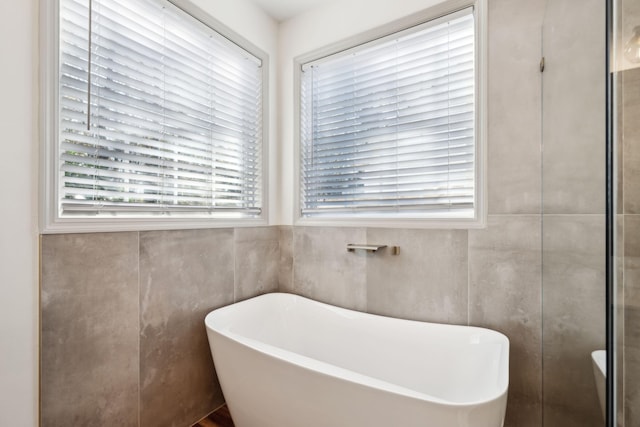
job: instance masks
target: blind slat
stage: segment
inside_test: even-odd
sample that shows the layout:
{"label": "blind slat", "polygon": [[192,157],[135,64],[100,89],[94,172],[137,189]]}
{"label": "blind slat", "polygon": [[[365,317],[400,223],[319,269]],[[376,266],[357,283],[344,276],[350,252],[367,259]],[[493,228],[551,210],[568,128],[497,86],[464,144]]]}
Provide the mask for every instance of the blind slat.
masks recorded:
{"label": "blind slat", "polygon": [[347,186],[361,189],[369,185],[375,185],[381,182],[387,182],[393,184],[402,184],[401,177],[419,177],[424,180],[425,186],[429,184],[428,177],[432,177],[436,180],[444,179],[453,180],[453,177],[463,174],[465,177],[473,177],[473,172],[471,164],[462,164],[455,167],[450,167],[446,165],[438,165],[426,170],[423,168],[413,168],[407,167],[400,171],[391,172],[384,169],[373,170],[365,172],[357,171],[345,172],[337,174],[328,173],[321,176],[319,175],[306,178],[304,182],[314,186],[314,191],[322,186],[328,184],[338,186],[343,189]]}
{"label": "blind slat", "polygon": [[[151,125],[144,127],[133,126],[121,120],[116,120],[112,117],[96,114],[92,112],[92,119],[101,123],[100,134],[98,140],[104,139],[118,141],[122,141],[165,150],[176,149],[182,154],[190,154],[197,155],[202,152],[211,153],[212,147],[220,150],[232,157],[252,155],[260,148],[251,143],[255,138],[244,137],[245,144],[238,143],[241,139],[220,131],[211,129],[207,132],[184,132],[177,129],[159,127],[154,129]],[[70,134],[85,135],[89,138],[97,139],[96,135],[91,135],[91,131],[87,131],[86,122],[86,111],[68,108],[64,110],[64,119],[61,123],[62,132]],[[119,115],[112,112],[113,117]],[[94,143],[99,145],[99,141]]]}
{"label": "blind slat", "polygon": [[353,133],[329,134],[321,136],[314,135],[318,141],[318,145],[324,146],[327,144],[342,144],[355,143],[355,141],[361,141],[366,138],[387,137],[391,134],[420,131],[428,135],[432,135],[441,136],[446,133],[467,134],[469,129],[473,129],[473,120],[469,120],[449,121],[445,117],[422,121],[412,121],[392,126],[387,126],[373,127]]}
{"label": "blind slat", "polygon": [[453,148],[468,147],[473,151],[473,136],[455,136],[448,139],[444,139],[449,135],[443,135],[443,137],[438,139],[434,138],[429,139],[425,136],[397,136],[392,134],[387,137],[374,141],[367,141],[363,143],[349,147],[344,147],[337,145],[331,148],[320,150],[315,150],[311,155],[313,159],[307,159],[313,161],[332,160],[337,160],[345,156],[354,155],[363,155],[370,153],[373,155],[378,152],[385,154],[392,154],[394,149],[399,153],[408,153],[409,151],[422,152],[434,152]]}
{"label": "blind slat", "polygon": [[[226,38],[165,0],[94,0],[90,15],[87,1],[61,0],[60,17],[60,81],[59,116],[60,210],[71,215],[117,214],[121,215],[174,212],[178,214],[201,213],[226,215],[232,211],[248,218],[260,215],[262,200],[262,83],[261,60],[232,43]],[[88,118],[89,82],[91,98],[91,112]],[[90,24],[93,38],[88,39]]]}
{"label": "blind slat", "polygon": [[355,51],[347,51],[304,66],[301,81],[301,212],[303,216],[358,215],[369,214],[432,215],[439,210],[444,218],[473,216],[475,199],[475,106],[474,21],[470,8],[465,13],[398,37],[362,46]]}
{"label": "blind slat", "polygon": [[387,81],[391,75],[400,79],[410,78],[416,74],[425,71],[425,67],[429,67],[430,79],[434,78],[440,73],[447,72],[447,68],[464,69],[472,61],[473,51],[467,46],[463,46],[454,50],[441,52],[431,56],[422,51],[406,58],[395,58],[391,61],[387,61],[381,69],[364,73],[352,72],[344,76],[343,80],[328,79],[323,82],[316,79],[315,84],[316,88],[324,91],[328,94],[355,86],[362,88],[375,86],[381,82]]}

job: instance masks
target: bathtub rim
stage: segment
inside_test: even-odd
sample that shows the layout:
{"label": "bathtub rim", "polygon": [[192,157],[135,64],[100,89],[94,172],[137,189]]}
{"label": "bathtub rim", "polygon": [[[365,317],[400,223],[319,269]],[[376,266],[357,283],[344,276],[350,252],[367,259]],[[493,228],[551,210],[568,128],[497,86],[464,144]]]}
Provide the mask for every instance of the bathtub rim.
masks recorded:
{"label": "bathtub rim", "polygon": [[[205,324],[207,332],[219,335],[234,343],[267,357],[286,363],[290,363],[299,368],[336,379],[351,382],[364,387],[370,387],[412,399],[456,408],[486,405],[502,399],[508,394],[509,384],[509,362],[510,342],[507,336],[498,331],[492,329],[474,326],[447,324],[406,319],[363,312],[336,306],[295,294],[280,292],[274,292],[257,296],[213,310],[205,318]],[[269,299],[280,298],[284,296],[294,300],[299,300],[333,309],[379,318],[425,325],[434,325],[441,327],[481,331],[497,337],[504,341],[501,356],[506,356],[506,371],[504,384],[500,385],[496,394],[486,399],[457,402],[444,399],[404,387],[319,360],[296,353],[231,331],[226,327],[218,328],[214,327],[214,318],[227,311],[237,309],[236,305],[250,302],[259,299]],[[215,352],[212,344],[210,349]],[[342,374],[337,376],[336,371]]]}

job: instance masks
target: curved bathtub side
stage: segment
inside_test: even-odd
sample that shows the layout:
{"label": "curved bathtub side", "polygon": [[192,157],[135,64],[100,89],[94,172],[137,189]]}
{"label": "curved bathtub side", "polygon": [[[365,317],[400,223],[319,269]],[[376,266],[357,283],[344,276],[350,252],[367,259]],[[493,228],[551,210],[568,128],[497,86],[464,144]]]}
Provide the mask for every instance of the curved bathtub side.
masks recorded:
{"label": "curved bathtub side", "polygon": [[350,381],[301,366],[249,347],[208,328],[210,344],[220,382],[236,427],[299,427],[302,419],[306,427],[346,426],[353,427],[371,427],[395,425],[406,427],[501,427],[506,405],[507,391],[492,401],[471,405],[448,405],[405,396]]}
{"label": "curved bathtub side", "polygon": [[[302,419],[305,427],[328,426],[371,427],[388,425],[454,427],[502,427],[506,405],[508,382],[508,339],[500,333],[486,329],[463,326],[442,325],[394,319],[342,309],[289,294],[268,294],[211,312],[205,320],[212,353],[223,391],[237,427],[299,427]],[[479,394],[459,393],[454,378],[458,376],[483,374],[476,363],[456,372],[439,372],[438,361],[428,360],[436,349],[470,354],[472,360],[480,353],[473,353],[487,344],[494,349],[490,350],[490,376],[483,376],[482,384],[487,378],[494,383]],[[416,376],[416,370],[424,377],[436,381],[449,383],[454,392],[434,397],[393,379],[398,377],[378,374],[389,367]],[[371,361],[370,365],[378,367],[374,375],[362,368],[379,348],[396,348],[399,336],[411,342],[429,341],[425,353],[411,355],[418,362],[408,363],[407,352],[401,349],[388,360]],[[353,333],[368,336],[369,342],[353,341]],[[364,348],[345,352],[344,347],[355,342]],[[331,338],[332,343],[322,342],[322,336]],[[416,330],[428,332],[425,340]],[[298,341],[302,342],[297,352]]]}

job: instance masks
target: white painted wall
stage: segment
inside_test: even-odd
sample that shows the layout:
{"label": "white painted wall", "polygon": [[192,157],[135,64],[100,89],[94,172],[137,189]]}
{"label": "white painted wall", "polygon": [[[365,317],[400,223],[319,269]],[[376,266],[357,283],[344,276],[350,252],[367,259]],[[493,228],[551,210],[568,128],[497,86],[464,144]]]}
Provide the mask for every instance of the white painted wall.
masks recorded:
{"label": "white painted wall", "polygon": [[37,114],[37,0],[0,1],[0,56],[2,63],[0,70],[0,175],[0,292],[0,426],[35,426],[37,422],[37,312],[38,277],[37,246],[37,129],[35,125]]}
{"label": "white painted wall", "polygon": [[270,57],[269,82],[269,109],[270,113],[269,134],[269,151],[270,155],[269,172],[268,205],[270,217],[270,224],[277,224],[280,213],[279,191],[278,187],[280,166],[278,152],[277,92],[278,77],[278,23],[259,7],[250,0],[190,0],[196,5],[225,25],[267,53]]}
{"label": "white painted wall", "polygon": [[280,127],[280,162],[281,166],[280,197],[280,214],[275,220],[277,224],[293,225],[294,201],[294,117],[293,59],[298,56],[348,38],[428,8],[443,0],[406,0],[400,1],[378,0],[342,0],[338,2],[325,3],[318,7],[284,22],[280,24],[279,45],[280,64],[279,71],[279,105],[278,112]]}

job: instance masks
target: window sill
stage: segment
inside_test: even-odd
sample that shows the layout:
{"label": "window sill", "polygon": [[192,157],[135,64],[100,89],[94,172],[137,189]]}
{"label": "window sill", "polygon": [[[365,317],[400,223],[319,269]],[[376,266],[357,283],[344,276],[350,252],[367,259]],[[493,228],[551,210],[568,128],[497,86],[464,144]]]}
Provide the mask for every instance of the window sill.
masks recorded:
{"label": "window sill", "polygon": [[478,229],[486,227],[486,218],[453,218],[449,219],[435,218],[369,218],[365,217],[357,218],[310,218],[302,217],[295,220],[294,225],[299,226],[340,227],[392,228],[413,229]]}
{"label": "window sill", "polygon": [[269,225],[267,218],[232,219],[204,218],[141,218],[106,219],[102,218],[61,218],[41,225],[40,233],[45,234],[80,233],[109,232],[140,231],[163,230],[196,229],[221,228],[256,227]]}

